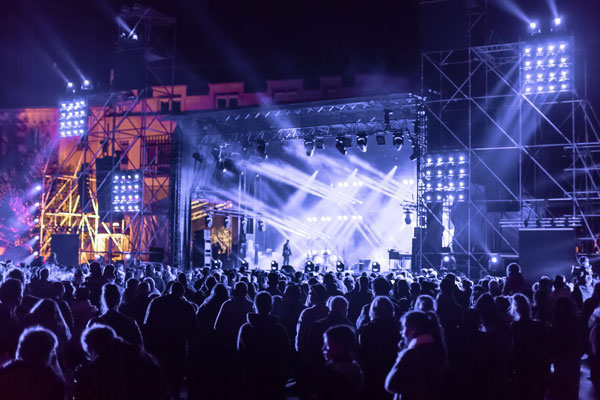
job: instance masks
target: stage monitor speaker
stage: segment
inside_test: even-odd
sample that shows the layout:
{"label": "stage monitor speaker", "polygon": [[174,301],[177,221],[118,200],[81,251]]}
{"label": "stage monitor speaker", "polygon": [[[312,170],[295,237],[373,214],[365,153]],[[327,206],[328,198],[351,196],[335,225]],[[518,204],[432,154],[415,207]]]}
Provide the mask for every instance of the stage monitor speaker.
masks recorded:
{"label": "stage monitor speaker", "polygon": [[565,228],[557,229],[521,229],[519,232],[519,263],[524,276],[527,282],[531,283],[537,280],[542,276],[546,276],[553,278],[557,275],[564,275],[568,278],[572,265],[575,264],[575,239],[573,229]]}
{"label": "stage monitor speaker", "polygon": [[58,264],[67,266],[71,265],[75,266],[79,264],[79,236],[76,234],[53,234],[51,238],[51,252],[57,255]]}

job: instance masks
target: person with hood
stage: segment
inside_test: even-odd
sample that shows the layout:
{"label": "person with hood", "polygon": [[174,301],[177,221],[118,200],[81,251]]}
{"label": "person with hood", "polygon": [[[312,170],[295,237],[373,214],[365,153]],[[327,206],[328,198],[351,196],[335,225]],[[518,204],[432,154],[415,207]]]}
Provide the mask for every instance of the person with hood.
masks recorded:
{"label": "person with hood", "polygon": [[237,345],[241,367],[241,389],[247,399],[285,400],[285,388],[292,362],[292,349],[285,328],[278,322],[276,317],[270,315],[272,308],[272,297],[267,291],[257,293],[254,307],[255,313],[248,313],[246,323],[240,327]]}

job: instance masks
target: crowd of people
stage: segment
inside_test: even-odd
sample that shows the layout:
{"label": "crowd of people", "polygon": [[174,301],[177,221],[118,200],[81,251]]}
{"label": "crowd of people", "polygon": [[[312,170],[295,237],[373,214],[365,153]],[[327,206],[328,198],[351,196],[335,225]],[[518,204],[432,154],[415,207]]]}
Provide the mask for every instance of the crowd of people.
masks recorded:
{"label": "crowd of people", "polygon": [[578,399],[582,359],[590,365],[590,381],[600,388],[600,285],[589,272],[573,279],[561,276],[543,277],[531,285],[527,285],[516,264],[508,266],[506,277],[485,276],[476,282],[455,274],[395,272],[373,273],[286,271],[195,269],[184,272],[166,265],[149,265],[135,269],[92,262],[72,269],[49,264],[39,267],[0,265],[3,280],[0,289],[0,394],[6,400],[171,399],[278,399],[295,398],[311,400],[446,399]]}

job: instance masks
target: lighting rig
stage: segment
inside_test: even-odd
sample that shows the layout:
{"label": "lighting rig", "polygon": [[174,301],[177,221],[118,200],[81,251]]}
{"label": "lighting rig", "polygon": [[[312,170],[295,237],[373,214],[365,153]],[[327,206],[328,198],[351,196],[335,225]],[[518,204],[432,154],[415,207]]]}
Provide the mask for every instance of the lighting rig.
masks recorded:
{"label": "lighting rig", "polygon": [[112,203],[114,212],[125,213],[137,213],[142,209],[143,201],[143,175],[138,171],[120,171],[113,174],[112,185]]}
{"label": "lighting rig", "polygon": [[456,201],[461,202],[467,201],[468,196],[468,175],[469,171],[468,158],[464,152],[452,152],[443,154],[429,155],[425,157],[425,167],[422,172],[421,180],[425,189],[424,198],[426,203],[432,203],[447,201],[452,202]]}

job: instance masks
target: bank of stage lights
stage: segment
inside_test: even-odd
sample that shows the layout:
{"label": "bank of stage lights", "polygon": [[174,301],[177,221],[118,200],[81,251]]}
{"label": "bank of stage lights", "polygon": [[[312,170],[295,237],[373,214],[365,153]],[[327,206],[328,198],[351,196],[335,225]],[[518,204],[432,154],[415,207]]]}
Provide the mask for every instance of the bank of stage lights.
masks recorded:
{"label": "bank of stage lights", "polygon": [[[521,64],[520,85],[522,93],[529,96],[540,94],[561,93],[573,91],[573,44],[571,39],[564,35],[542,35],[538,22],[531,22],[529,26],[530,33],[533,35],[532,39],[521,44]],[[559,31],[563,24],[562,19],[558,17],[553,20],[552,31]]]}
{"label": "bank of stage lights", "polygon": [[362,221],[364,216],[360,215],[350,215],[352,216],[344,215],[339,215],[335,218],[330,216],[314,217],[309,217],[307,218],[308,222],[316,223],[317,222],[333,222],[334,220],[341,221],[346,221],[350,220],[355,221]]}
{"label": "bank of stage lights", "polygon": [[134,171],[127,171],[125,172],[118,172],[113,175],[112,186],[112,197],[113,211],[121,213],[135,213],[140,211],[142,207],[143,179],[140,172]]}
{"label": "bank of stage lights", "polygon": [[465,153],[457,152],[459,153],[449,153],[437,155],[429,155],[425,157],[426,165],[422,173],[422,178],[424,189],[424,199],[428,203],[442,202],[446,200],[453,202],[455,201],[462,202],[466,201],[468,197],[468,159]]}
{"label": "bank of stage lights", "polygon": [[75,99],[61,102],[59,112],[59,135],[64,138],[69,137],[80,137],[87,134],[88,110],[88,105],[86,100],[82,99]]}

